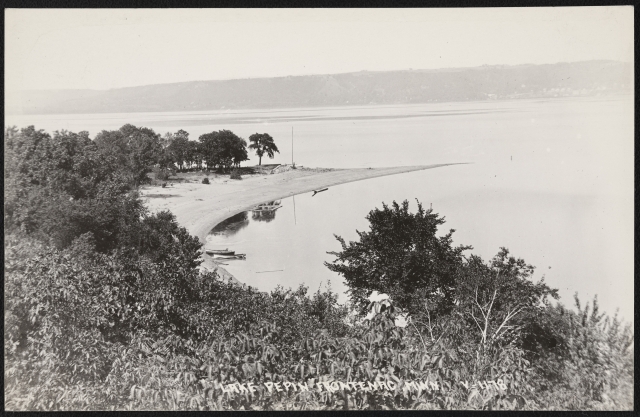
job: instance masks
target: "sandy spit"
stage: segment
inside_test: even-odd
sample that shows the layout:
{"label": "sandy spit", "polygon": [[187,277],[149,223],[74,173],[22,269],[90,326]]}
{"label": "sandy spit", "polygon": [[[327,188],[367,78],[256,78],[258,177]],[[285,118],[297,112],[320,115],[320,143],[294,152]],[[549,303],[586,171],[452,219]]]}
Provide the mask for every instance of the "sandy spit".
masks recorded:
{"label": "sandy spit", "polygon": [[[157,187],[142,187],[141,196],[147,208],[152,212],[169,210],[176,216],[177,222],[204,243],[208,233],[213,227],[227,218],[260,204],[326,187],[378,177],[435,168],[455,164],[436,164],[432,165],[379,168],[368,168],[325,170],[321,169],[298,169],[270,175],[252,175],[239,180],[231,180],[226,176],[216,177],[210,176],[211,184],[191,183],[175,183],[165,188]],[[218,266],[205,256],[205,266],[214,269]],[[227,271],[217,268],[224,275],[229,275]]]}

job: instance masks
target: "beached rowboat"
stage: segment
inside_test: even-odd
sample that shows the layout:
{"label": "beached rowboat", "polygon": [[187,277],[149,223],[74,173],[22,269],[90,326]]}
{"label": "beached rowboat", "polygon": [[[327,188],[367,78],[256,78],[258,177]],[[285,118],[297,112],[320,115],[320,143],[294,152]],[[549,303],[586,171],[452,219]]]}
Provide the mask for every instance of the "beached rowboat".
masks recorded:
{"label": "beached rowboat", "polygon": [[227,256],[236,254],[235,253],[235,251],[231,251],[227,249],[223,250],[205,250],[205,254],[206,253],[209,255],[227,255]]}
{"label": "beached rowboat", "polygon": [[232,255],[215,255],[215,259],[224,259],[228,260],[237,259],[242,259],[242,260],[246,259],[246,254],[236,254]]}

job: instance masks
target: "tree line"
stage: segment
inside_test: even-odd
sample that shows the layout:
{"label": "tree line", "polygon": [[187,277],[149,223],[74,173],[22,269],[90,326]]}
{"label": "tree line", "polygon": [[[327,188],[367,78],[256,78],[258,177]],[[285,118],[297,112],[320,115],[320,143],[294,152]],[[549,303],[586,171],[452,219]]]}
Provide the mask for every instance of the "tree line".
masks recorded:
{"label": "tree line", "polygon": [[[445,218],[420,206],[412,213],[407,202],[383,205],[368,214],[369,228],[350,243],[338,237],[342,249],[325,265],[345,279],[350,302],[341,305],[330,288],[310,294],[304,285],[296,289],[277,288],[269,293],[222,281],[216,273],[199,269],[203,245],[176,222],[171,212],[148,213],[139,197],[138,186],[169,145],[151,130],[127,125],[116,131],[101,132],[93,141],[86,132],[59,131],[51,135],[32,127],[5,131],[5,186],[5,408],[14,410],[137,409],[143,410],[414,409],[620,409],[633,407],[633,332],[629,325],[598,310],[597,298],[585,305],[576,298],[575,310],[556,302],[557,291],[534,277],[534,267],[502,249],[489,261],[471,253],[471,246],[453,246],[452,233],[438,234]],[[334,381],[384,383],[397,389],[355,393],[342,389],[303,392],[223,392],[228,384],[303,383],[310,387]],[[442,388],[435,392],[403,390],[404,381],[430,381]],[[493,390],[464,383],[502,379],[507,389]],[[215,131],[217,143],[234,143],[233,136]],[[389,296],[385,302],[371,303],[368,299],[374,291]],[[400,315],[407,325],[399,326]]]}
{"label": "tree line", "polygon": [[[189,140],[189,133],[183,130],[179,130],[174,133],[168,133],[162,138],[161,143],[163,147],[161,161],[164,166],[176,166],[180,171],[192,168],[202,169],[204,163],[208,169],[222,168],[226,169],[239,166],[241,162],[249,160],[247,150],[247,142],[228,130],[222,130],[201,135],[197,142]],[[259,166],[263,155],[267,154],[270,158],[274,158],[274,152],[279,152],[272,137],[266,133],[256,133],[249,136],[250,143],[248,148],[254,150],[259,158]]]}
{"label": "tree line", "polygon": [[[181,171],[189,169],[228,169],[234,167],[239,167],[242,162],[249,160],[248,150],[254,150],[259,159],[260,165],[263,154],[273,158],[275,153],[279,151],[272,137],[266,133],[254,133],[249,138],[249,147],[247,141],[228,130],[223,130],[202,134],[196,142],[189,139],[189,133],[181,129],[174,133],[169,132],[162,136],[151,129],[127,124],[116,130],[99,132],[94,140],[90,140],[87,131],[76,134],[64,131],[54,133],[53,137],[42,132],[30,131],[28,135],[40,138],[48,137],[52,142],[61,142],[63,146],[72,147],[69,151],[73,153],[75,148],[90,145],[97,152],[132,178],[136,184],[140,184],[155,165],[164,169],[177,169]],[[9,138],[19,136],[16,128],[8,128],[7,133]]]}

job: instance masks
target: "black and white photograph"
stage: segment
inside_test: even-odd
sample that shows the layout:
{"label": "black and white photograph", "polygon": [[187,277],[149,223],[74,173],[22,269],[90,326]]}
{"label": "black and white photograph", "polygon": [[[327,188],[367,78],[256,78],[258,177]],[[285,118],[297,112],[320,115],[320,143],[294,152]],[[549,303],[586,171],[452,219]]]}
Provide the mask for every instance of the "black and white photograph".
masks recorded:
{"label": "black and white photograph", "polygon": [[4,9],[4,409],[8,411],[178,411],[423,410],[624,411],[634,410],[634,6],[412,8]]}

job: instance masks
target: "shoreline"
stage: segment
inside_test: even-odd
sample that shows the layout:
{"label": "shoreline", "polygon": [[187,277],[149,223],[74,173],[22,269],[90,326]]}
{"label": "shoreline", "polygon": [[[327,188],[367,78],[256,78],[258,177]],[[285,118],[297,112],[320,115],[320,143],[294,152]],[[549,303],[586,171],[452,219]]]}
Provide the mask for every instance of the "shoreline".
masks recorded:
{"label": "shoreline", "polygon": [[[447,163],[443,164],[398,167],[338,169],[334,170],[301,168],[274,174],[251,175],[240,180],[229,180],[227,176],[210,178],[211,184],[188,182],[172,184],[166,188],[147,186],[140,188],[142,200],[151,213],[168,209],[174,214],[178,223],[199,239],[205,245],[207,235],[212,228],[229,217],[250,209],[256,205],[312,191],[316,189],[334,186],[367,179],[466,163]],[[203,255],[203,267],[220,270],[222,277],[238,281],[235,277],[208,257]]]}

